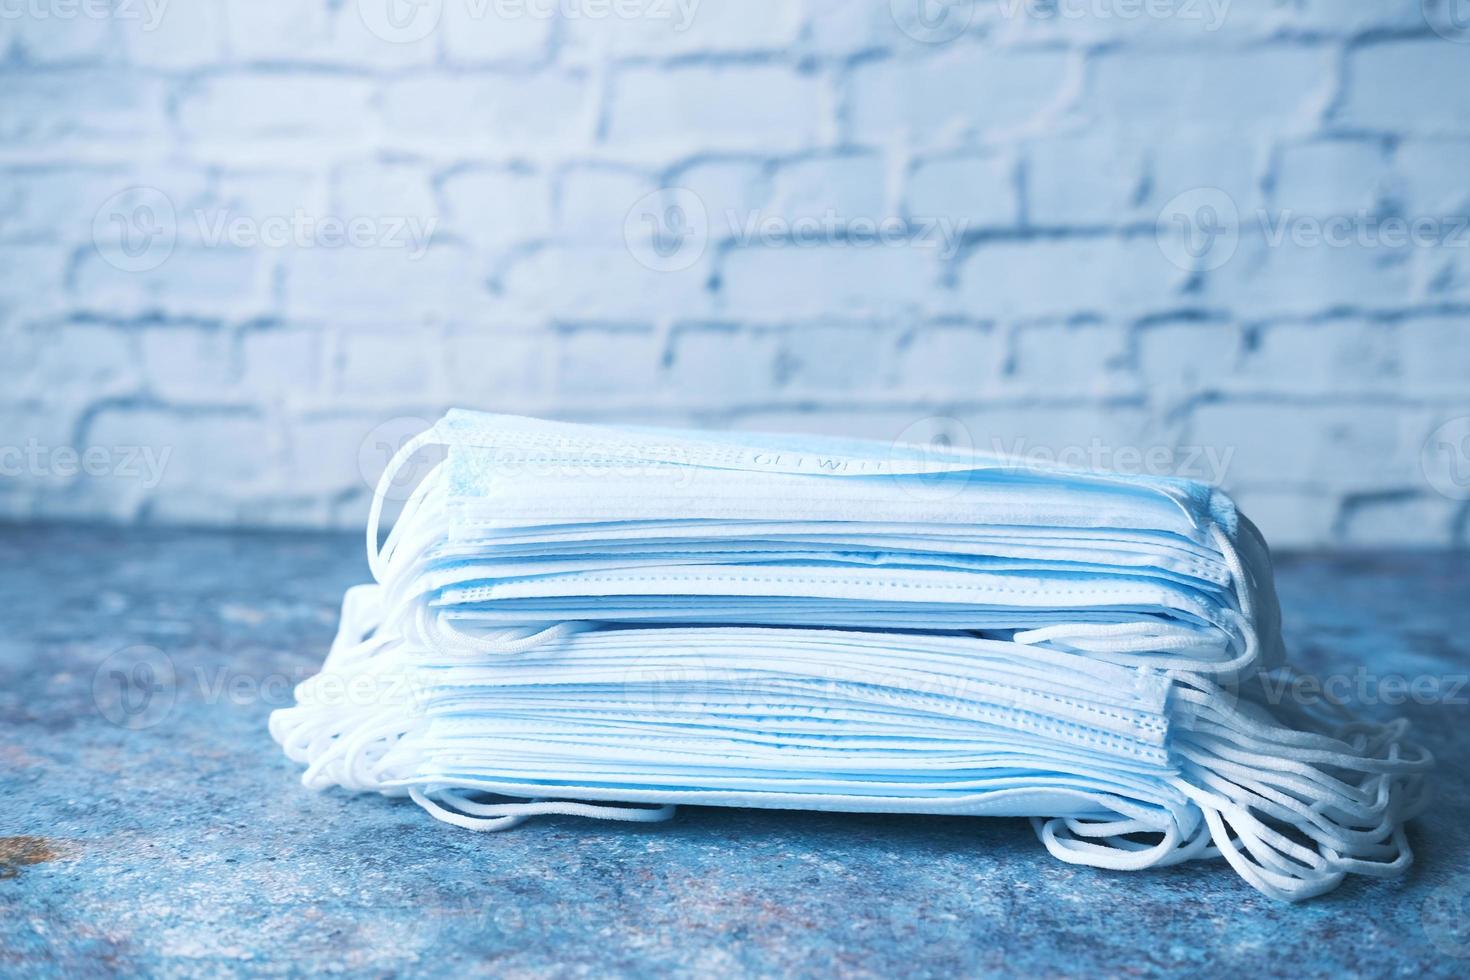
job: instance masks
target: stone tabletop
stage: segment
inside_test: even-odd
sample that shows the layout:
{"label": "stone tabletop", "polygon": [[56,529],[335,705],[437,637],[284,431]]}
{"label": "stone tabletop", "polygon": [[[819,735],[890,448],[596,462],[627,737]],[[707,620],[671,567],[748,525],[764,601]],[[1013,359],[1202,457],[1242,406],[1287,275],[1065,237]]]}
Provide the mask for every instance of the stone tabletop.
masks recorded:
{"label": "stone tabletop", "polygon": [[97,972],[203,975],[336,971],[382,975],[443,971],[501,976],[643,974],[926,976],[1159,975],[1181,970],[1212,975],[1470,975],[1470,684],[1470,563],[1464,556],[1395,554],[1282,557],[1279,574],[1290,648],[1299,666],[1370,702],[1370,712],[1406,715],[1440,760],[1437,803],[1410,828],[1418,864],[1400,881],[1351,880],[1325,898],[1294,907],[1260,896],[1219,861],[1140,873],[1108,873],[1053,861],[1021,820],[845,815],[687,808],[666,825],[631,825],[545,817],[504,834],[479,835],[438,824],[408,801],[307,791],[266,732],[266,717],[324,657],[343,588],[367,578],[360,536],[0,527],[0,974],[38,976]]}

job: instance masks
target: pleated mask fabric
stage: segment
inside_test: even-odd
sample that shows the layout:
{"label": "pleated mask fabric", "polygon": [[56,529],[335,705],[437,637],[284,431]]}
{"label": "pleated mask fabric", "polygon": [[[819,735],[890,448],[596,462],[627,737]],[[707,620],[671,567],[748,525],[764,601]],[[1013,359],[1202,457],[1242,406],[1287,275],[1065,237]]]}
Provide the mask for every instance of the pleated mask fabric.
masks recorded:
{"label": "pleated mask fabric", "polygon": [[454,411],[399,453],[383,480],[430,443],[448,451],[412,492],[386,541],[379,543],[383,488],[374,498],[367,543],[375,583],[350,589],[323,673],[299,686],[296,705],[272,714],[271,733],[306,770],[306,785],[408,795],[440,820],[476,830],[506,829],[538,814],[562,813],[641,822],[669,819],[676,804],[1030,817],[1048,852],[1068,862],[1131,870],[1219,856],[1262,892],[1291,901],[1330,890],[1348,873],[1391,876],[1411,861],[1402,824],[1425,805],[1430,755],[1405,741],[1405,727],[1310,711],[1279,697],[1286,671],[1269,556],[1259,533],[1223,493],[1194,481],[1084,472],[979,453],[834,439],[590,426]]}

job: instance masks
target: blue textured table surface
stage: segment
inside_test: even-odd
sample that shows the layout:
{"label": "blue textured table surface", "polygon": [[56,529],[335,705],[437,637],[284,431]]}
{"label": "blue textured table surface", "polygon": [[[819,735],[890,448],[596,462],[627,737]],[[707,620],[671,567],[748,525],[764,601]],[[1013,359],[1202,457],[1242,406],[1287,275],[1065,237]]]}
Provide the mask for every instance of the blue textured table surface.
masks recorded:
{"label": "blue textured table surface", "polygon": [[[504,834],[479,835],[438,824],[408,801],[307,791],[266,733],[266,716],[325,655],[343,588],[367,578],[360,537],[18,528],[0,528],[0,907],[0,972],[37,975],[109,968],[131,973],[207,974],[335,970],[380,974],[454,969],[505,976],[623,973],[920,975],[1161,974],[1176,970],[1255,974],[1465,976],[1470,970],[1467,765],[1470,647],[1470,566],[1462,555],[1293,557],[1279,563],[1289,645],[1298,665],[1383,701],[1399,700],[1397,677],[1420,685],[1401,707],[1372,710],[1406,714],[1440,759],[1437,804],[1410,829],[1418,864],[1401,881],[1350,880],[1326,898],[1292,907],[1259,896],[1220,861],[1142,873],[1107,873],[1051,860],[1023,821],[817,814],[688,808],[667,825],[637,826],[548,817]],[[156,690],[152,700],[119,700],[131,687]]]}

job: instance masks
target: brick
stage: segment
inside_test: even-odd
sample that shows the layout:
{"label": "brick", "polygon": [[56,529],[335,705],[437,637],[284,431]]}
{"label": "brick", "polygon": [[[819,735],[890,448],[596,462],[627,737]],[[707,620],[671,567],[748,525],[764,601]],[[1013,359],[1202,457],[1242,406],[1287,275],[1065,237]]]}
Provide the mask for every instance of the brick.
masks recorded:
{"label": "brick", "polygon": [[680,398],[697,403],[737,403],[769,397],[774,390],[779,349],[777,335],[771,331],[753,331],[736,323],[682,328],[675,332],[670,343],[670,364],[667,375],[669,390]]}
{"label": "brick", "polygon": [[[336,5],[332,25],[331,42],[323,57],[343,64],[375,71],[388,67],[428,67],[438,60],[442,42],[447,30],[446,13],[453,3],[423,4],[394,11],[367,2]],[[401,13],[411,11],[410,18],[403,27],[382,17],[384,13]]]}
{"label": "brick", "polygon": [[657,317],[698,315],[708,310],[709,300],[706,288],[709,254],[691,267],[665,273],[643,266],[626,247],[557,245],[539,248],[517,259],[507,270],[503,278],[504,299],[511,310],[528,315],[574,320],[585,319],[591,310],[603,318],[615,320],[640,320]]}
{"label": "brick", "polygon": [[1430,494],[1406,494],[1346,500],[1339,520],[1342,543],[1352,546],[1385,548],[1436,547],[1453,538],[1454,523],[1459,510],[1458,502]]}
{"label": "brick", "polygon": [[[1418,466],[1414,482],[1408,487],[1413,490],[1429,489],[1436,496],[1453,501],[1463,507],[1470,496],[1470,408],[1461,392],[1450,401],[1425,410],[1418,419],[1418,430],[1409,432],[1410,441],[1418,447]],[[1458,543],[1454,537],[1446,536],[1445,540]]]}
{"label": "brick", "polygon": [[1100,124],[1126,131],[1142,130],[1170,135],[1194,128],[1235,127],[1234,131],[1256,133],[1291,130],[1311,124],[1321,115],[1333,93],[1332,51],[1304,46],[1264,46],[1228,52],[1143,52],[1124,48],[1109,52],[1095,59],[1083,99],[1084,112]]}
{"label": "brick", "polygon": [[1395,190],[1404,214],[1419,216],[1445,216],[1470,214],[1470,189],[1463,179],[1461,170],[1465,160],[1470,159],[1470,140],[1448,139],[1439,140],[1409,139],[1399,146],[1394,156]]}
{"label": "brick", "polygon": [[87,212],[64,229],[64,239],[85,244],[107,257],[117,259],[128,271],[136,268],[131,259],[142,249],[140,266],[147,267],[167,254],[152,249],[168,247],[168,236],[172,231],[175,250],[227,244],[222,234],[214,238],[210,229],[220,228],[218,208],[211,192],[209,175],[199,170],[150,167],[146,170],[112,174],[105,178],[88,181],[74,188],[77,206]]}
{"label": "brick", "polygon": [[1422,0],[1388,0],[1368,5],[1355,5],[1346,9],[1330,0],[1318,0],[1282,6],[1271,0],[1233,0],[1225,23],[1232,25],[1239,20],[1258,25],[1265,31],[1297,31],[1330,34],[1349,37],[1373,31],[1389,31],[1422,30],[1426,15]]}
{"label": "brick", "polygon": [[924,398],[952,397],[975,399],[993,395],[1005,356],[1005,340],[993,326],[986,324],[956,324],[952,325],[927,325],[916,329],[899,353],[897,368],[897,385],[901,391],[912,392]]}
{"label": "brick", "polygon": [[412,29],[417,23],[411,20],[406,35],[394,35],[395,41],[377,35],[369,28],[363,14],[372,8],[355,3],[294,3],[289,0],[224,0],[229,49],[236,61],[267,63],[287,62],[338,67],[364,67],[374,69],[430,64],[434,61],[443,24],[443,11],[453,4],[439,8],[425,4],[413,10],[414,17],[434,17],[438,9],[440,18],[420,37]]}
{"label": "brick", "polygon": [[1343,246],[1297,241],[1288,233],[1275,245],[1269,228],[1287,216],[1271,212],[1266,224],[1255,215],[1243,227],[1239,247],[1229,261],[1208,276],[1205,299],[1230,307],[1245,316],[1325,313],[1334,311],[1392,309],[1407,303],[1412,291],[1411,248],[1365,247],[1353,244]]}
{"label": "brick", "polygon": [[1043,462],[1058,461],[1074,465],[1141,471],[1151,451],[1156,455],[1162,452],[1166,458],[1174,443],[1168,433],[1161,432],[1148,414],[1138,409],[1116,405],[1092,404],[1073,407],[1034,406],[1020,407],[998,406],[963,410],[953,413],[959,429],[949,437],[954,444]]}
{"label": "brick", "polygon": [[1153,0],[1148,3],[1084,3],[1073,0],[1046,3],[1041,0],[1000,0],[995,5],[995,36],[1005,44],[1054,44],[1093,45],[1114,42],[1186,44],[1210,40],[1222,34],[1261,33],[1266,27],[1261,16],[1267,0]]}
{"label": "brick", "polygon": [[1202,131],[1185,128],[1154,144],[1148,150],[1148,173],[1145,186],[1148,192],[1144,202],[1145,220],[1155,220],[1162,209],[1176,196],[1202,188],[1218,189],[1228,195],[1235,206],[1238,219],[1245,222],[1264,202],[1260,183],[1269,163],[1263,148],[1248,140],[1237,139],[1232,131]]}
{"label": "brick", "polygon": [[1343,101],[1335,121],[1345,125],[1395,132],[1411,131],[1417,134],[1432,132],[1470,132],[1470,96],[1464,47],[1430,35],[1421,40],[1398,41],[1361,47],[1350,52]]}
{"label": "brick", "polygon": [[885,175],[883,162],[878,156],[865,154],[842,156],[823,155],[789,162],[778,167],[774,176],[770,212],[792,219],[803,216],[820,216],[829,212],[846,219],[862,217],[878,220],[893,214],[885,205]]}
{"label": "brick", "polygon": [[548,397],[554,352],[552,338],[543,333],[521,334],[489,329],[454,333],[446,339],[446,365],[451,397],[456,406],[505,411],[507,404],[536,404]]}
{"label": "brick", "polygon": [[595,6],[579,8],[579,16],[562,18],[561,28],[565,36],[563,57],[582,58],[640,56],[661,57],[698,53],[725,54],[782,51],[798,40],[802,23],[801,5],[785,0],[625,0],[620,4],[610,5],[606,16],[591,16],[589,11],[602,9]]}
{"label": "brick", "polygon": [[1394,490],[1412,486],[1419,478],[1418,455],[1422,438],[1422,414],[1388,404],[1349,402],[1305,404],[1295,401],[1221,401],[1199,405],[1192,413],[1189,432],[1193,442],[1232,453],[1226,487],[1309,488],[1324,491]]}
{"label": "brick", "polygon": [[1151,235],[1125,238],[1105,237],[1020,240],[982,244],[966,256],[958,274],[956,305],[969,315],[987,318],[1086,314],[1118,316],[1161,310],[1184,303],[1180,291],[1185,274],[1164,259]]}
{"label": "brick", "polygon": [[972,39],[987,38],[1006,13],[1010,0],[999,0],[991,3],[964,3],[924,6],[914,3],[889,3],[886,10],[880,5],[875,5],[889,20],[886,33],[891,36],[893,45],[901,50],[931,51],[949,44],[963,44]]}
{"label": "brick", "polygon": [[1443,217],[1427,216],[1415,219],[1416,235],[1423,235],[1416,243],[1396,249],[1400,253],[1407,252],[1412,283],[1411,294],[1419,301],[1433,305],[1460,304],[1470,300],[1470,218],[1462,213]]}
{"label": "brick", "polygon": [[918,59],[892,59],[861,64],[853,70],[850,85],[849,122],[854,138],[882,145],[902,136],[911,144],[926,144],[970,134],[984,135],[1009,132],[1033,126],[1062,103],[1072,56],[1055,51],[995,52],[978,59],[960,48]]}
{"label": "brick", "polygon": [[1026,215],[1031,224],[1045,226],[1097,226],[1124,224],[1146,212],[1142,206],[1147,177],[1144,148],[1135,140],[1111,136],[1074,136],[1037,141],[1025,151]]}
{"label": "brick", "polygon": [[776,318],[839,312],[869,314],[919,309],[930,297],[938,281],[939,263],[932,249],[917,247],[827,245],[819,247],[779,246],[755,246],[735,248],[727,255],[721,273],[723,310],[733,313]]}
{"label": "brick", "polygon": [[1184,46],[1255,39],[1294,34],[1321,34],[1348,38],[1370,31],[1397,31],[1423,29],[1424,21],[1416,0],[1393,0],[1346,9],[1325,0],[1304,0],[1285,5],[1272,0],[1152,0],[1145,2],[1086,3],[1080,2],[1043,3],[1038,0],[1004,0],[996,5],[999,16],[996,37],[1005,44],[1038,43],[1101,44],[1105,42]]}
{"label": "brick", "polygon": [[345,167],[335,175],[332,213],[344,219],[367,218],[376,221],[389,218],[415,218],[420,228],[429,227],[430,222],[437,223],[439,207],[433,193],[429,174],[417,164],[373,163]]}
{"label": "brick", "polygon": [[693,192],[705,206],[711,234],[715,239],[733,237],[749,215],[759,212],[771,193],[769,179],[761,166],[751,162],[719,160],[697,163],[672,174],[665,185],[671,188],[685,188]]}
{"label": "brick", "polygon": [[226,171],[215,176],[211,193],[202,209],[206,228],[216,224],[221,219],[250,218],[258,223],[270,218],[290,217],[299,211],[316,218],[332,212],[325,180],[306,173],[251,169]]}
{"label": "brick", "polygon": [[362,249],[367,248],[402,249],[420,255],[431,242],[436,225],[434,215],[406,214],[317,206],[305,201],[275,212],[240,213],[225,206],[197,208],[180,216],[179,244],[209,249],[235,249],[256,252],[271,262],[293,249]]}
{"label": "brick", "polygon": [[396,409],[385,409],[376,413],[317,415],[292,420],[288,442],[290,485],[293,493],[337,496],[358,492],[370,498],[376,486],[376,481],[397,445],[373,446],[370,441],[385,435],[396,441],[416,425],[406,419],[399,423]]}
{"label": "brick", "polygon": [[223,75],[202,80],[187,87],[180,96],[178,110],[179,125],[189,133],[207,137],[346,138],[363,134],[366,130],[372,86],[367,80],[330,73],[280,72]]}
{"label": "brick", "polygon": [[571,240],[618,244],[623,242],[625,221],[631,208],[646,195],[657,190],[657,185],[648,177],[640,173],[604,167],[579,166],[568,169],[559,179],[557,231],[561,237]]}
{"label": "brick", "polygon": [[294,0],[222,0],[224,19],[227,25],[228,47],[233,57],[240,61],[270,61],[309,57],[313,51],[320,51],[329,44],[332,30],[330,5],[322,3],[301,3]]}
{"label": "brick", "polygon": [[597,396],[618,396],[647,402],[651,392],[658,392],[662,358],[662,347],[653,331],[636,329],[607,329],[588,327],[562,331],[556,350],[555,387],[558,394],[572,401],[584,401]]}
{"label": "brick", "polygon": [[1332,140],[1287,146],[1282,150],[1272,189],[1272,207],[1297,214],[1324,217],[1373,209],[1389,190],[1389,172],[1387,155],[1381,145],[1373,141],[1351,140]]}
{"label": "brick", "polygon": [[1105,397],[1137,389],[1137,378],[1130,372],[1128,362],[1129,334],[1121,325],[1101,323],[1059,324],[1028,324],[1017,331],[1011,382],[1041,396],[1060,389],[1072,396]]}
{"label": "brick", "polygon": [[807,0],[805,7],[808,34],[807,43],[813,50],[828,56],[847,56],[880,48],[899,36],[890,10],[880,5],[856,4],[848,0]]}
{"label": "brick", "polygon": [[792,325],[782,336],[778,365],[778,375],[784,387],[794,392],[843,393],[859,390],[873,391],[891,386],[891,372],[898,344],[898,332],[891,327],[880,324],[815,322]]}
{"label": "brick", "polygon": [[225,45],[225,21],[222,9],[215,3],[194,2],[178,3],[171,0],[140,1],[123,8],[130,16],[118,18],[118,29],[129,63],[150,70],[184,70],[214,67],[223,60]]}
{"label": "brick", "polygon": [[947,218],[969,230],[1014,226],[1020,220],[1012,160],[999,156],[955,155],[927,157],[917,162],[908,177],[904,211],[912,218]]}
{"label": "brick", "polygon": [[274,305],[270,284],[274,259],[268,251],[222,245],[217,247],[176,246],[158,267],[137,271],[114,264],[115,257],[90,248],[82,251],[73,274],[72,295],[76,306],[83,310],[128,316],[160,313],[176,316],[226,317],[241,318],[268,314]]}
{"label": "brick", "polygon": [[285,312],[292,318],[319,319],[326,322],[411,323],[441,319],[452,314],[474,315],[477,290],[465,256],[457,249],[435,244],[420,256],[405,248],[335,248],[311,247],[285,250],[282,254]]}
{"label": "brick", "polygon": [[58,496],[60,490],[77,479],[81,462],[80,455],[89,448],[74,441],[75,413],[59,411],[56,406],[38,404],[0,405],[0,460],[4,466],[4,479],[0,481],[0,512],[9,517],[29,519],[39,514],[43,500]]}
{"label": "brick", "polygon": [[504,73],[452,77],[428,76],[409,78],[386,85],[382,100],[385,126],[408,146],[416,149],[424,137],[440,138],[458,143],[484,143],[503,153],[506,146],[531,146],[544,153],[548,144],[568,143],[589,137],[591,130],[591,88],[581,76],[542,70],[534,74]]}
{"label": "brick", "polygon": [[0,242],[0,315],[24,312],[37,315],[53,312],[64,305],[62,293],[68,262],[68,249],[59,246],[46,244]]}
{"label": "brick", "polygon": [[0,317],[0,389],[8,393],[5,398],[0,398],[0,404],[4,404],[7,400],[18,397],[20,393],[15,389],[23,383],[29,371],[36,346],[35,330],[33,325],[23,325],[12,317]]}
{"label": "brick", "polygon": [[1137,365],[1144,384],[1153,399],[1166,406],[1181,398],[1202,392],[1218,391],[1231,385],[1239,373],[1243,350],[1241,330],[1235,324],[1216,322],[1162,322],[1141,327],[1135,335]]}
{"label": "brick", "polygon": [[[84,65],[105,60],[112,54],[115,21],[112,16],[97,16],[102,12],[94,5],[84,7],[80,5],[64,13],[59,7],[46,4],[26,4],[6,8],[6,16],[0,20],[0,55],[9,45],[6,40],[17,46],[27,64],[52,66],[63,65]],[[33,11],[43,15],[34,17]]]}
{"label": "brick", "polygon": [[136,395],[141,387],[138,349],[125,331],[112,326],[61,322],[36,324],[16,333],[16,350],[6,352],[15,358],[20,372],[6,386],[6,396],[43,400],[49,404],[82,407],[96,400]]}
{"label": "brick", "polygon": [[1336,499],[1308,489],[1272,489],[1252,488],[1236,489],[1227,487],[1241,510],[1260,530],[1273,549],[1317,547],[1332,539],[1339,508]]}
{"label": "brick", "polygon": [[433,352],[433,338],[425,336],[422,330],[406,331],[401,330],[390,333],[346,332],[338,338],[338,357],[337,390],[350,399],[380,403],[388,400],[429,396],[437,380],[434,370],[437,360]]}
{"label": "brick", "polygon": [[144,375],[149,393],[162,402],[213,402],[230,396],[236,382],[237,370],[233,338],[223,331],[194,329],[183,327],[158,327],[141,330],[139,337]]}
{"label": "brick", "polygon": [[673,68],[633,67],[618,72],[611,82],[611,99],[607,122],[608,140],[621,144],[666,147],[778,151],[811,146],[819,137],[823,110],[820,79],[785,67],[736,65],[727,67],[690,66]]}
{"label": "brick", "polygon": [[165,193],[177,220],[178,208],[186,209],[202,201],[207,181],[201,173],[151,168],[146,174],[118,167],[26,166],[0,174],[0,239],[47,241],[92,245],[95,223],[101,221],[106,236],[109,216],[115,210],[124,220],[133,202],[117,196],[143,184]]}
{"label": "brick", "polygon": [[1387,324],[1353,319],[1320,321],[1309,323],[1277,323],[1259,328],[1257,344],[1243,358],[1241,372],[1248,385],[1280,393],[1319,393],[1366,394],[1392,392],[1397,386],[1399,332]]}
{"label": "brick", "polygon": [[148,448],[163,465],[161,480],[148,496],[161,508],[173,503],[185,508],[202,497],[217,496],[225,502],[278,485],[279,438],[262,419],[245,413],[181,412],[153,408],[107,407],[95,414],[86,432],[86,444],[110,447],[137,446]]}
{"label": "brick", "polygon": [[1412,394],[1428,391],[1464,399],[1467,381],[1470,377],[1470,318],[1463,316],[1414,317],[1399,324],[1398,335],[1405,393]]}
{"label": "brick", "polygon": [[446,58],[451,64],[462,65],[536,61],[547,53],[556,21],[552,18],[538,14],[542,7],[510,0],[475,2],[471,0],[452,0],[444,4],[439,30]]}
{"label": "brick", "polygon": [[50,144],[65,139],[134,142],[151,138],[162,139],[166,133],[165,101],[167,88],[161,79],[113,70],[39,71],[11,70],[0,73],[0,87],[5,93],[5,112],[0,115],[0,144]]}
{"label": "brick", "polygon": [[503,247],[518,241],[533,241],[549,235],[552,227],[552,193],[549,181],[542,175],[521,170],[474,169],[456,172],[443,180],[440,189],[446,213],[440,224],[441,229],[482,248]]}
{"label": "brick", "polygon": [[320,398],[323,383],[322,338],[316,330],[304,328],[248,330],[242,335],[239,343],[240,387],[255,403],[299,405],[312,403]]}

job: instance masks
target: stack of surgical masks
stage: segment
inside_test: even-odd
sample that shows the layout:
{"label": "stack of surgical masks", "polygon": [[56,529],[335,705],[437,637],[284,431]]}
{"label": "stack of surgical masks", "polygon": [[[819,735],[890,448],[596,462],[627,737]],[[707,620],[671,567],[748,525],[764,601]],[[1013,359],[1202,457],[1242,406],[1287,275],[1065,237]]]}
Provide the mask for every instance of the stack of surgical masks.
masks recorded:
{"label": "stack of surgical masks", "polygon": [[[1287,698],[1270,559],[1258,534],[1223,494],[1195,481],[1089,473],[952,449],[832,439],[596,427],[454,411],[398,453],[376,494],[367,532],[374,583],[347,592],[340,630],[321,673],[297,688],[297,705],[273,713],[270,730],[291,758],[307,765],[305,784],[409,796],[438,819],[475,830],[505,829],[540,813],[634,821],[667,820],[676,804],[1029,817],[1047,850],[1061,861],[1131,870],[1220,856],[1263,893],[1293,901],[1327,891],[1349,873],[1391,876],[1411,861],[1402,824],[1424,805],[1428,755],[1404,741],[1404,727],[1311,710]],[[396,472],[433,444],[444,457],[415,487],[382,546],[377,525]]]}

